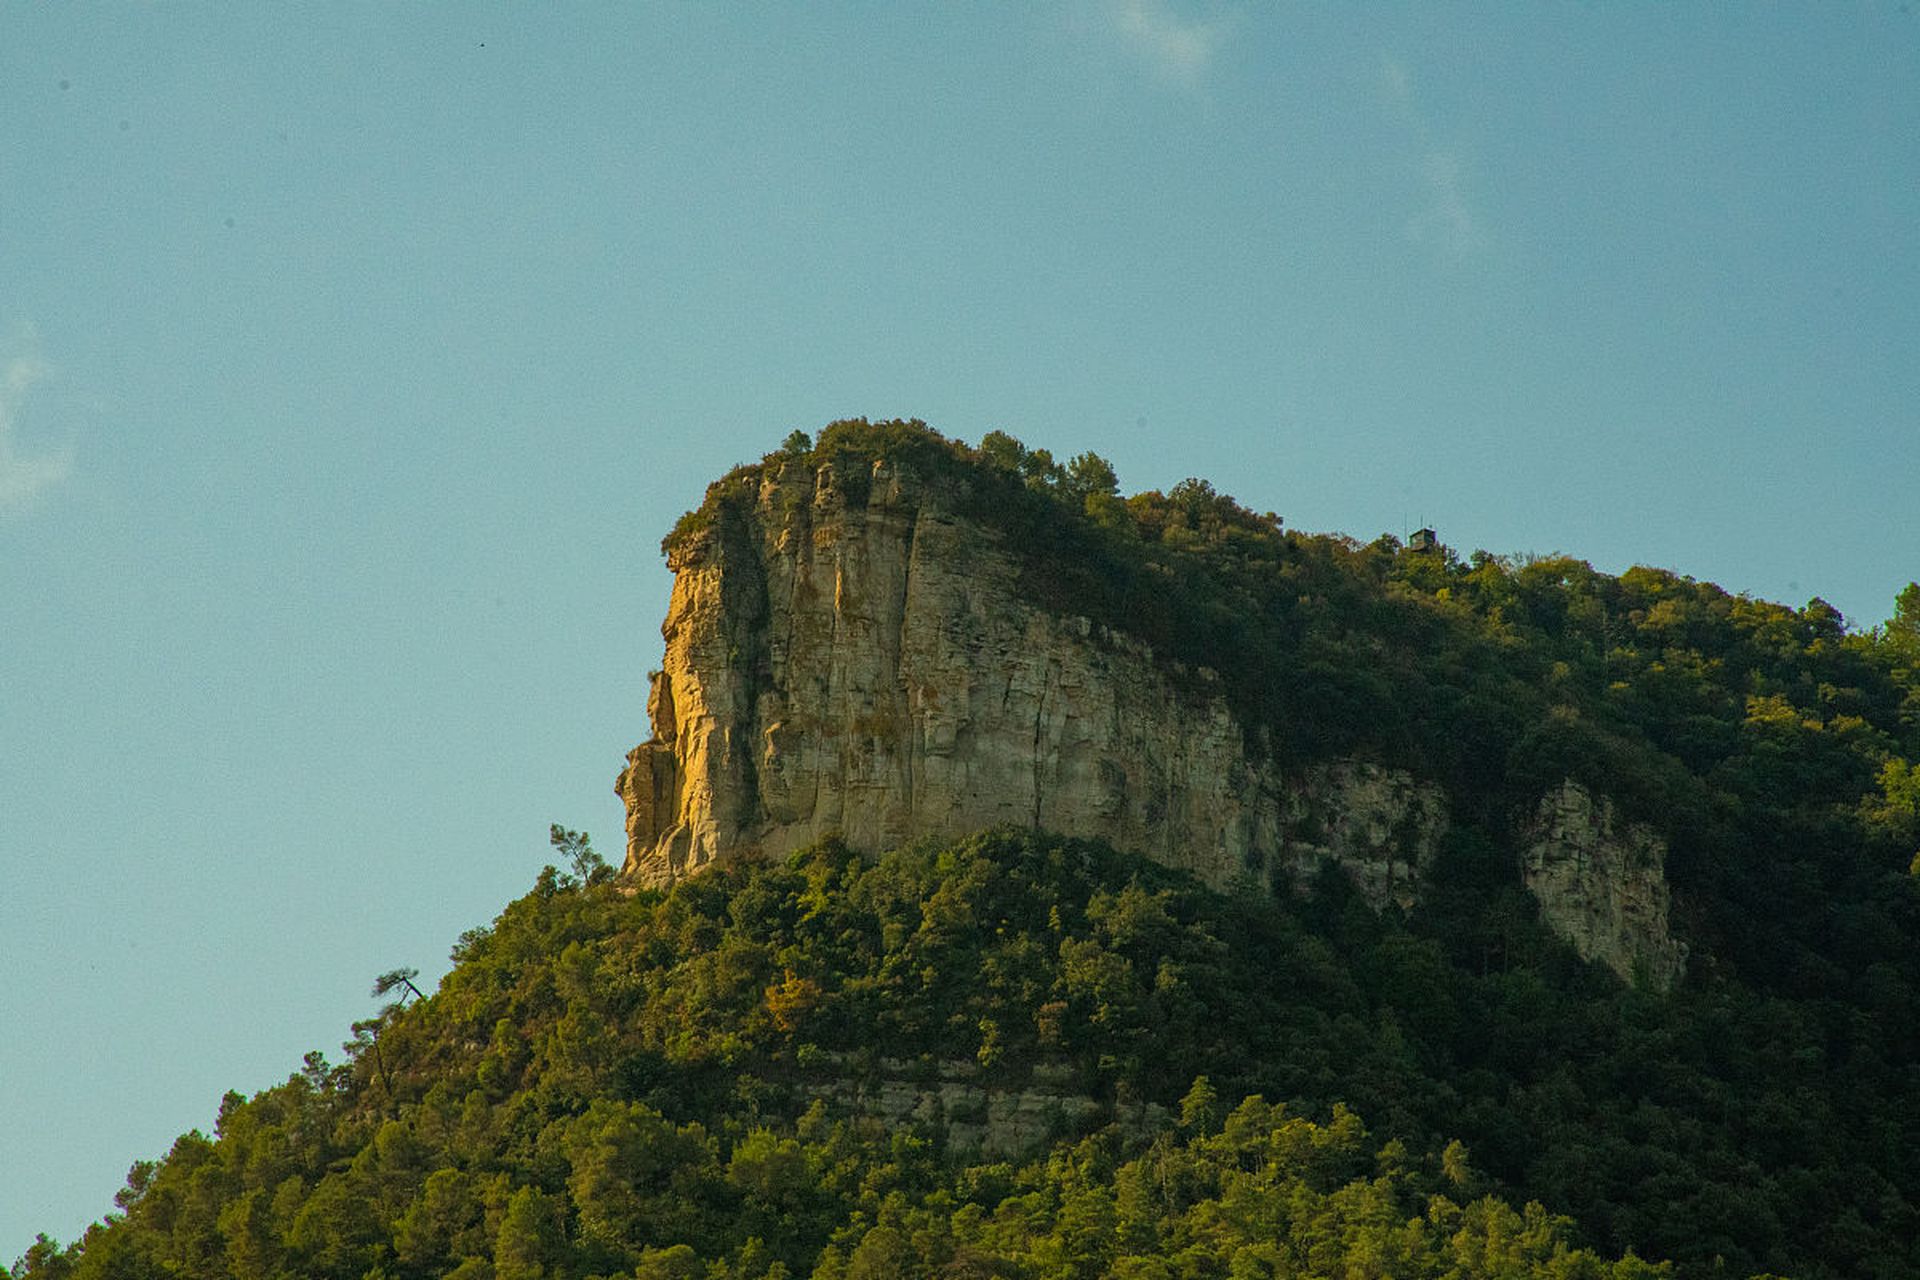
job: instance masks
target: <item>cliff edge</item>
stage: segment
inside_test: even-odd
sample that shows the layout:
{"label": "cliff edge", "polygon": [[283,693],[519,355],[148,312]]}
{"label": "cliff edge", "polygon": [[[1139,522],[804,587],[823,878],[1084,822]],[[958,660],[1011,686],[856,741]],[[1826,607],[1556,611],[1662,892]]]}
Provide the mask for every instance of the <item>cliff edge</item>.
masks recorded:
{"label": "cliff edge", "polygon": [[[736,490],[670,539],[671,592],[663,669],[652,676],[649,740],[633,749],[615,785],[627,808],[626,880],[656,886],[739,857],[774,856],[831,835],[866,853],[1008,823],[1095,838],[1184,870],[1222,891],[1269,891],[1338,867],[1373,906],[1414,907],[1451,821],[1447,794],[1435,783],[1369,760],[1347,757],[1283,766],[1265,743],[1266,730],[1239,722],[1213,673],[1169,661],[1121,630],[1041,607],[1023,593],[1017,556],[951,481],[890,459],[826,460],[796,451],[737,474]],[[1615,821],[1607,807],[1556,800],[1556,792],[1514,832],[1528,849],[1525,882],[1543,902],[1543,916],[1587,957],[1664,988],[1678,977],[1683,955],[1666,935],[1666,886],[1648,832]],[[1561,868],[1576,863],[1635,881],[1613,893]],[[1561,908],[1548,899],[1578,894],[1582,904]]]}

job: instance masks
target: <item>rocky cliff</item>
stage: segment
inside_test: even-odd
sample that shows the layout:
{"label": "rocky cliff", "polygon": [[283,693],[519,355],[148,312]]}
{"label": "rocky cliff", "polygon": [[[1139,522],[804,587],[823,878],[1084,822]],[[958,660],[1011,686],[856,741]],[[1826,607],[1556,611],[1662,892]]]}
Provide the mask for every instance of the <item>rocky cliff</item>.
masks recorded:
{"label": "rocky cliff", "polygon": [[866,851],[1012,822],[1096,837],[1191,871],[1216,888],[1314,870],[1323,856],[1345,865],[1372,899],[1408,901],[1446,821],[1438,790],[1374,765],[1346,761],[1286,776],[1259,758],[1204,672],[1170,672],[1131,639],[1078,618],[1057,617],[1020,600],[1014,566],[992,530],[955,517],[928,488],[884,463],[876,466],[864,506],[850,507],[831,469],[791,465],[764,480],[750,511],[730,513],[676,551],[664,670],[652,677],[653,739],[634,750],[618,785],[629,810],[627,876],[658,884],[729,857],[785,850],[833,833]]}
{"label": "rocky cliff", "polygon": [[1620,820],[1612,802],[1571,781],[1544,796],[1523,834],[1522,869],[1525,883],[1539,903],[1546,922],[1584,958],[1604,963],[1624,979],[1667,990],[1683,975],[1688,948],[1669,933],[1670,894],[1665,876],[1666,844],[1649,826]]}
{"label": "rocky cliff", "polygon": [[[1022,599],[1016,563],[992,527],[960,516],[939,486],[884,460],[855,478],[796,456],[752,472],[758,490],[706,513],[708,522],[674,542],[664,669],[651,678],[651,739],[633,750],[616,786],[628,809],[627,879],[657,885],[735,857],[777,854],[832,834],[867,852],[1008,823],[1092,837],[1188,871],[1220,890],[1304,882],[1329,862],[1344,871],[1373,905],[1413,905],[1450,820],[1445,795],[1434,784],[1374,763],[1348,759],[1284,770],[1230,711],[1210,673],[1161,661],[1142,644],[1081,617],[1058,616]],[[1536,895],[1577,891],[1611,906],[1545,910],[1590,958],[1664,956],[1664,898],[1637,890],[1608,900],[1588,880],[1529,871]],[[1600,868],[1643,864],[1640,844],[1610,855],[1618,835],[1605,809],[1588,809],[1595,830],[1579,836],[1576,812],[1535,842]],[[1608,931],[1657,930],[1661,943],[1604,938]]]}

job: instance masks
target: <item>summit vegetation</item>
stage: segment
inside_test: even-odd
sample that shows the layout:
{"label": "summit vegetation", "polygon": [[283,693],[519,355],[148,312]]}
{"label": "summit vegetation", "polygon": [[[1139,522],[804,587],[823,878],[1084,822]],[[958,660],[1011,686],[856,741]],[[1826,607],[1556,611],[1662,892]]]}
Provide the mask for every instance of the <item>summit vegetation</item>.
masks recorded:
{"label": "summit vegetation", "polygon": [[[1902,592],[1888,624],[1859,631],[1820,601],[1789,609],[1656,569],[1606,575],[1573,558],[1504,557],[1298,533],[1197,481],[1125,498],[1098,456],[1060,461],[996,432],[971,449],[913,422],[847,421],[724,477],[666,540],[680,554],[744,517],[768,468],[830,465],[851,506],[880,459],[907,469],[1003,539],[1033,600],[1138,637],[1174,672],[1230,699],[1260,749],[1290,763],[1360,755],[1441,783],[1457,816],[1417,908],[1373,912],[1339,873],[1232,895],[1070,834],[1000,830],[862,859],[833,842],[638,893],[620,885],[581,834],[554,828],[555,861],[489,926],[463,935],[435,991],[391,970],[335,1063],[316,1051],[282,1085],[222,1100],[215,1125],[132,1167],[116,1212],[68,1246],[43,1237],[8,1272],[12,1280],[293,1280],[878,1277],[1376,1278],[1905,1277],[1920,1269],[1920,585]],[[1677,929],[1693,948],[1686,980],[1661,996],[1583,962],[1543,925],[1516,872],[1512,814],[1567,777],[1609,797],[1668,837]],[[999,1099],[1036,1099],[1049,1125],[1017,1151],[993,1142]]]}

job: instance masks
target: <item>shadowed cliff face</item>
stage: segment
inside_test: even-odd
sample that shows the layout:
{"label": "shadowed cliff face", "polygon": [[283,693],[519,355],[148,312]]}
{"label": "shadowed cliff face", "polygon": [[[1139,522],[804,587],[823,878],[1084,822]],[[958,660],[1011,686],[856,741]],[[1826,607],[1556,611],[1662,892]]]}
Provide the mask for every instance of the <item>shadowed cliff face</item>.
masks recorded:
{"label": "shadowed cliff face", "polygon": [[[664,670],[653,677],[650,740],[634,750],[616,785],[628,812],[627,879],[657,885],[739,856],[776,855],[832,834],[867,852],[1007,823],[1094,837],[1184,870],[1221,890],[1306,881],[1330,858],[1374,905],[1413,905],[1449,820],[1445,795],[1434,785],[1371,763],[1344,760],[1282,771],[1232,716],[1208,672],[1170,669],[1139,643],[1081,618],[1055,616],[1021,599],[1014,561],[994,530],[957,516],[938,490],[884,461],[860,478],[865,504],[849,503],[844,478],[796,459],[767,469],[750,501],[720,504],[705,529],[675,545]],[[1663,880],[1657,922],[1638,912],[1621,927],[1665,929]],[[1608,959],[1625,945],[1582,952]]]}
{"label": "shadowed cliff face", "polygon": [[1568,782],[1542,798],[1523,834],[1522,874],[1550,927],[1584,958],[1604,963],[1623,978],[1666,990],[1684,973],[1687,946],[1668,935],[1669,891],[1664,874],[1666,843],[1646,825],[1618,820],[1610,800],[1595,797],[1578,783]]}

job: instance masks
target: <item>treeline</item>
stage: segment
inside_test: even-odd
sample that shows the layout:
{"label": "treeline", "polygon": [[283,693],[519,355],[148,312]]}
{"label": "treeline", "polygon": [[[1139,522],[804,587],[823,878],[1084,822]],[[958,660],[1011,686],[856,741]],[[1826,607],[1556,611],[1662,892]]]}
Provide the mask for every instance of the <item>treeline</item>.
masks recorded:
{"label": "treeline", "polygon": [[[1538,925],[1518,892],[1455,896],[1411,919],[1373,914],[1332,875],[1306,900],[1229,900],[1161,867],[1084,842],[1007,831],[865,861],[832,844],[626,897],[587,859],[576,876],[550,869],[490,927],[462,938],[455,967],[431,998],[388,1006],[334,1067],[315,1055],[290,1080],[251,1099],[228,1095],[212,1138],[188,1134],[161,1163],[136,1166],[115,1219],[65,1250],[47,1241],[22,1261],[17,1277],[371,1277],[806,1276],[1591,1276],[1644,1274],[1625,1254],[1671,1259],[1680,1274],[1896,1275],[1915,1267],[1916,1115],[1891,1042],[1908,1029],[1723,983],[1654,998],[1582,965]],[[1028,1160],[990,1160],[951,1144],[941,1123],[913,1124],[821,1098],[905,1075],[937,1084],[960,1062],[984,1090],[1048,1086],[1094,1100],[1095,1118]]]}

